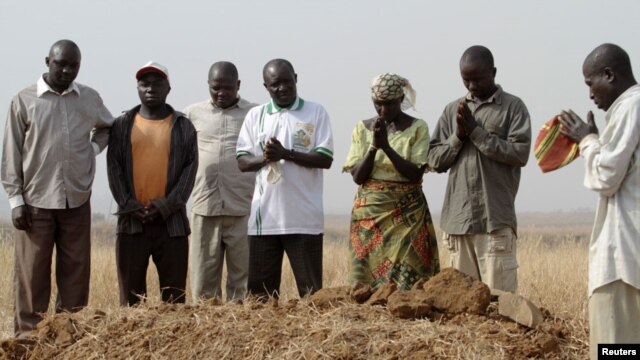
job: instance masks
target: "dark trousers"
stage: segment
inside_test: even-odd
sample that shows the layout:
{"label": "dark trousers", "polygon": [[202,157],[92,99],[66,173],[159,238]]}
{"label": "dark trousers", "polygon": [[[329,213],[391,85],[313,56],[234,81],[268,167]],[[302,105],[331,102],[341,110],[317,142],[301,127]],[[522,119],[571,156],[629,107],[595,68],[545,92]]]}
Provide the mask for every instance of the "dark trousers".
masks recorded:
{"label": "dark trousers", "polygon": [[150,256],[157,268],[162,301],[173,303],[184,303],[188,261],[188,240],[187,236],[177,237],[169,237],[166,222],[159,220],[152,223],[143,225],[143,233],[129,234],[122,233],[117,235],[116,248],[116,263],[118,275],[120,304],[124,306],[137,304],[147,294],[146,279]]}
{"label": "dark trousers", "polygon": [[253,295],[263,300],[270,296],[278,297],[280,289],[283,254],[286,253],[291,265],[300,297],[313,293],[322,288],[323,234],[287,234],[285,235],[273,235],[249,236],[249,263],[248,292]]}
{"label": "dark trousers", "polygon": [[51,292],[51,270],[53,249],[56,248],[56,282],[58,290],[56,305],[56,312],[67,311],[78,311],[87,305],[89,296],[91,244],[90,240],[91,212],[90,201],[75,209],[44,209],[27,206],[31,214],[32,224],[29,230],[18,232],[15,248],[15,261],[14,282],[15,290],[14,329],[16,336],[21,336],[34,329],[42,319],[41,313],[47,313]]}

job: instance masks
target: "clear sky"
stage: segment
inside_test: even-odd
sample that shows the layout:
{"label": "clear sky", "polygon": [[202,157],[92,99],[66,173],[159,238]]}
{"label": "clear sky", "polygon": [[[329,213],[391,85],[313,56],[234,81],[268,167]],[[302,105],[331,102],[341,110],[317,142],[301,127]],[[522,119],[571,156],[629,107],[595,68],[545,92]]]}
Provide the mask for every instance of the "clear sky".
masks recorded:
{"label": "clear sky", "polygon": [[[268,60],[278,57],[290,59],[298,74],[298,89],[300,97],[322,103],[331,115],[335,144],[335,156],[332,168],[325,172],[325,213],[349,213],[356,186],[350,176],[341,172],[356,122],[374,115],[369,89],[371,79],[381,72],[395,72],[409,78],[417,92],[417,112],[411,114],[425,120],[432,130],[447,103],[465,94],[458,67],[460,55],[469,45],[482,44],[493,50],[497,70],[496,81],[504,90],[522,98],[530,111],[534,139],[543,123],[563,108],[571,108],[584,117],[588,110],[594,110],[598,127],[603,128],[604,113],[596,109],[588,97],[581,70],[584,57],[599,44],[612,41],[627,50],[638,76],[640,49],[639,32],[640,0],[597,1],[593,0],[539,1],[383,1],[374,0],[262,1],[76,0],[38,1],[4,1],[0,7],[0,40],[4,50],[0,64],[0,114],[6,114],[12,97],[46,71],[44,60],[52,43],[61,38],[73,39],[82,50],[82,64],[77,81],[93,87],[100,92],[108,108],[116,115],[138,103],[134,73],[142,65],[152,59],[169,67],[172,89],[167,102],[179,109],[208,97],[206,78],[209,66],[217,60],[228,60],[237,64],[242,82],[240,95],[254,102],[267,102],[268,94],[262,85],[261,69]],[[594,209],[597,197],[582,186],[583,164],[581,159],[558,171],[543,175],[537,166],[532,151],[529,162],[523,170],[517,204],[518,211],[541,211]],[[103,152],[99,157],[92,201],[94,212],[115,212],[106,180],[105,157]],[[425,192],[433,213],[440,213],[448,175],[428,173],[424,178]],[[0,215],[9,213],[8,200],[2,195],[0,202]]]}

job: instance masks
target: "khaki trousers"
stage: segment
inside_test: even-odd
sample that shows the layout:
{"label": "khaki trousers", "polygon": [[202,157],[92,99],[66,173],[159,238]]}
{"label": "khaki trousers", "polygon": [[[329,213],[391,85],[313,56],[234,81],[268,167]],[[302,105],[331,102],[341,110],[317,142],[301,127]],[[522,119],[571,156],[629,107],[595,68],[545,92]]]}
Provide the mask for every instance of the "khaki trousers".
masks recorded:
{"label": "khaki trousers", "polygon": [[221,285],[224,259],[226,258],[227,273],[226,290],[226,297],[227,301],[243,299],[247,291],[247,285],[249,262],[249,245],[247,235],[248,216],[201,216],[193,213],[192,220],[192,229],[189,260],[191,289],[194,302],[203,299],[207,299],[222,296]]}
{"label": "khaki trousers", "polygon": [[623,282],[624,281],[618,280],[595,289],[589,300],[590,351],[590,358],[595,360],[599,357],[597,355],[598,345],[603,343],[612,344],[632,343],[636,344],[640,344],[640,290]]}
{"label": "khaki trousers", "polygon": [[70,311],[78,311],[87,305],[89,296],[91,244],[90,240],[91,212],[90,202],[89,201],[75,209],[44,209],[27,206],[31,214],[32,226],[28,231],[19,231],[15,247],[15,260],[14,283],[15,290],[14,329],[16,337],[22,336],[35,329],[37,324],[43,319],[42,314],[47,312],[51,293],[51,273],[53,249],[56,248],[56,282],[58,291],[55,308],[55,312]]}
{"label": "khaki trousers", "polygon": [[469,234],[463,235],[443,234],[443,241],[450,254],[450,266],[487,284],[490,288],[515,293],[517,289],[517,279],[516,236],[512,228],[502,228],[488,234]]}

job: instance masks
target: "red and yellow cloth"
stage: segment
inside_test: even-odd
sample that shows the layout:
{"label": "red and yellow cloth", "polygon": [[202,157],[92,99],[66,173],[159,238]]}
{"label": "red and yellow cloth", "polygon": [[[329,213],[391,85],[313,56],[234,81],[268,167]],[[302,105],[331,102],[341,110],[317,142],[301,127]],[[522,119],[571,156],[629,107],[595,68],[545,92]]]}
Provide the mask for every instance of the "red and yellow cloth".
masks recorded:
{"label": "red and yellow cloth", "polygon": [[544,173],[558,169],[568,164],[579,156],[579,151],[578,144],[564,135],[560,132],[562,125],[559,120],[559,115],[556,115],[543,125],[537,137],[534,148],[534,152],[538,165]]}
{"label": "red and yellow cloth", "polygon": [[368,284],[375,289],[387,283],[394,283],[400,290],[410,290],[413,284],[422,278],[427,279],[437,274],[440,270],[439,256],[436,236],[431,216],[421,183],[410,183],[370,179],[362,185],[358,187],[351,216],[350,239],[351,268],[350,273],[351,282]]}

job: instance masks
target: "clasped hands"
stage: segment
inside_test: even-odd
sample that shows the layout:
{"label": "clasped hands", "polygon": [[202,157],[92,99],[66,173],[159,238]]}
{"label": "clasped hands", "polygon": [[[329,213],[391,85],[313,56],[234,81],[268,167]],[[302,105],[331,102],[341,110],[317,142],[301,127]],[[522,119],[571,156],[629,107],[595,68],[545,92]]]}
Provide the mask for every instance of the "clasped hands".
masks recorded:
{"label": "clasped hands", "polygon": [[562,110],[559,120],[563,126],[560,130],[561,133],[575,142],[579,144],[583,138],[590,134],[598,134],[598,130],[594,118],[593,112],[589,111],[587,114],[587,122],[585,123],[576,113],[571,110]]}
{"label": "clasped hands", "polygon": [[156,220],[161,215],[157,207],[153,204],[149,204],[149,205],[143,208],[137,210],[132,213],[132,216],[144,224],[150,223]]}
{"label": "clasped hands", "polygon": [[376,149],[385,149],[389,147],[388,136],[387,125],[384,119],[380,117],[377,117],[374,122],[372,131],[373,131],[372,147]]}
{"label": "clasped hands", "polygon": [[274,137],[272,137],[266,142],[263,153],[263,157],[266,162],[275,162],[280,160],[284,158],[288,150],[284,148],[282,144]]}
{"label": "clasped hands", "polygon": [[466,103],[466,100],[462,99],[458,105],[456,116],[456,136],[461,140],[465,140],[479,124],[477,122]]}

